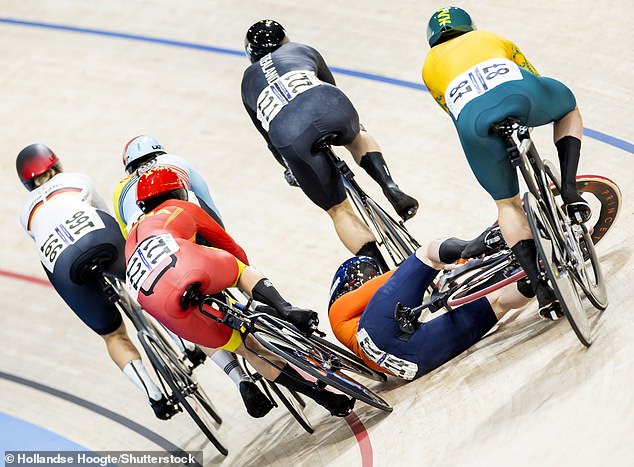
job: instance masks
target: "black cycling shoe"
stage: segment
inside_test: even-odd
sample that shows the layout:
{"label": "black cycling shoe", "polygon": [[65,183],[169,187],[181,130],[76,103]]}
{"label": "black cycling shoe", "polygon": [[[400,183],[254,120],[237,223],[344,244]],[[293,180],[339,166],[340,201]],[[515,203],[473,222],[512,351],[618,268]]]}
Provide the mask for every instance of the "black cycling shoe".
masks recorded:
{"label": "black cycling shoe", "polygon": [[539,282],[536,293],[539,306],[538,312],[540,317],[547,320],[557,320],[564,316],[559,300],[556,297],[552,289],[544,282]]}
{"label": "black cycling shoe", "polygon": [[265,416],[274,406],[270,399],[263,393],[255,383],[251,381],[241,381],[239,385],[239,389],[245,406],[249,415],[255,418],[260,418]]}
{"label": "black cycling shoe", "polygon": [[185,353],[188,359],[192,364],[192,370],[202,364],[206,360],[207,356],[198,346],[195,346],[193,350],[185,348]]}
{"label": "black cycling shoe", "polygon": [[324,390],[325,394],[323,395],[328,397],[327,398],[322,405],[325,408],[330,412],[332,416],[340,417],[344,417],[350,414],[352,411],[356,402],[356,398],[350,398],[342,394],[337,394]]}
{"label": "black cycling shoe", "polygon": [[385,196],[392,205],[397,213],[403,220],[407,220],[413,217],[417,212],[419,205],[417,200],[401,191],[396,185],[390,185],[383,190]]}
{"label": "black cycling shoe", "polygon": [[492,253],[500,250],[506,245],[501,233],[500,227],[496,225],[488,228],[479,236],[468,243],[466,247],[462,250],[461,257],[465,259],[474,258],[478,257],[484,254]]}
{"label": "black cycling shoe", "polygon": [[153,410],[157,418],[164,420],[169,420],[176,414],[180,411],[176,406],[168,402],[167,398],[163,394],[159,400],[155,400],[150,398],[150,403]]}
{"label": "black cycling shoe", "polygon": [[583,197],[576,192],[572,193],[562,193],[562,198],[564,202],[564,209],[571,221],[581,224],[587,222],[590,218],[592,213],[589,204]]}

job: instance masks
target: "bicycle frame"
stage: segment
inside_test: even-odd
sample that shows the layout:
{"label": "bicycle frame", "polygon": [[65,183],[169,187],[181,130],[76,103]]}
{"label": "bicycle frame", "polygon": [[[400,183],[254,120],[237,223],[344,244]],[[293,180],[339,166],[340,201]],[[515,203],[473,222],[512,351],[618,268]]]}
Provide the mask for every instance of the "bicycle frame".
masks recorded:
{"label": "bicycle frame", "polygon": [[364,223],[373,231],[379,245],[383,245],[394,265],[398,265],[417,250],[420,246],[416,239],[409,233],[402,220],[397,220],[386,211],[363,190],[354,178],[354,174],[346,162],[339,158],[328,144],[323,141],[319,146],[328,153],[337,171],[341,176],[347,196],[352,202]]}

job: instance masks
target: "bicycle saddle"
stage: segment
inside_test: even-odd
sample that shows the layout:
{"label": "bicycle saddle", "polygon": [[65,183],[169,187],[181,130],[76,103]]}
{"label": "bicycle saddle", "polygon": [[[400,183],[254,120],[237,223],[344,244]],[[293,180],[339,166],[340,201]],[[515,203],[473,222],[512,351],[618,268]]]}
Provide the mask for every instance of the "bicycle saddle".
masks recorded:
{"label": "bicycle saddle", "polygon": [[116,247],[111,244],[106,243],[92,247],[75,259],[72,264],[69,272],[71,281],[76,284],[80,285],[88,281],[93,275],[93,269],[95,266],[102,269],[106,268],[115,262],[119,257],[119,253]]}

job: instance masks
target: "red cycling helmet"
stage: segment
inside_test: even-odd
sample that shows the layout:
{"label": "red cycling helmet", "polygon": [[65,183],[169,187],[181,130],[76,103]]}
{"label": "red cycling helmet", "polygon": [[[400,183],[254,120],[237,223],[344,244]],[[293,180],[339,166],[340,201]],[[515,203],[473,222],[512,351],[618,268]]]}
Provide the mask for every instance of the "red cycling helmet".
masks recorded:
{"label": "red cycling helmet", "polygon": [[31,191],[36,188],[35,182],[36,178],[52,168],[54,168],[61,172],[62,168],[60,161],[53,151],[48,147],[42,144],[31,144],[20,151],[16,160],[16,170],[21,181],[28,190]]}
{"label": "red cycling helmet", "polygon": [[172,199],[187,200],[188,198],[186,185],[176,172],[167,167],[160,166],[151,169],[142,174],[138,181],[136,189],[137,204],[142,211],[146,214],[154,209],[167,200]]}

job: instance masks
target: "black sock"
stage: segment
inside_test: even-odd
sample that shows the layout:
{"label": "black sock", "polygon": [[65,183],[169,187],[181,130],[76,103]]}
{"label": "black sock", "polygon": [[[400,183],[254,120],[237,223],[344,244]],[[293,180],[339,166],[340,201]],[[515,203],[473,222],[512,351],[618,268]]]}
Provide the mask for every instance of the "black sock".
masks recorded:
{"label": "black sock", "polygon": [[439,259],[444,263],[448,264],[453,263],[461,258],[462,252],[465,248],[470,242],[468,241],[459,239],[455,237],[452,237],[447,239],[440,244],[439,251]]}
{"label": "black sock", "polygon": [[312,399],[317,403],[321,405],[326,405],[331,401],[330,397],[333,393],[315,388],[313,384],[306,380],[293,368],[287,364],[283,369],[283,370],[274,381],[276,383],[284,386],[289,389],[304,395]]}
{"label": "black sock", "polygon": [[535,293],[539,278],[539,272],[537,266],[537,252],[535,243],[533,239],[529,239],[525,240],[522,240],[515,244],[511,249],[520,265],[526,274]]}
{"label": "black sock", "polygon": [[577,196],[576,181],[576,177],[580,156],[581,141],[577,138],[573,136],[565,136],[555,143],[557,148],[561,171],[562,183],[562,197],[566,203],[568,198]]}
{"label": "black sock", "polygon": [[382,255],[375,241],[364,244],[355,254],[357,256],[367,256],[371,257],[377,261],[382,272],[384,273],[390,270]]}
{"label": "black sock", "polygon": [[381,152],[369,152],[361,157],[359,164],[371,177],[374,180],[385,190],[388,187],[396,187],[395,183],[392,179],[383,156]]}

